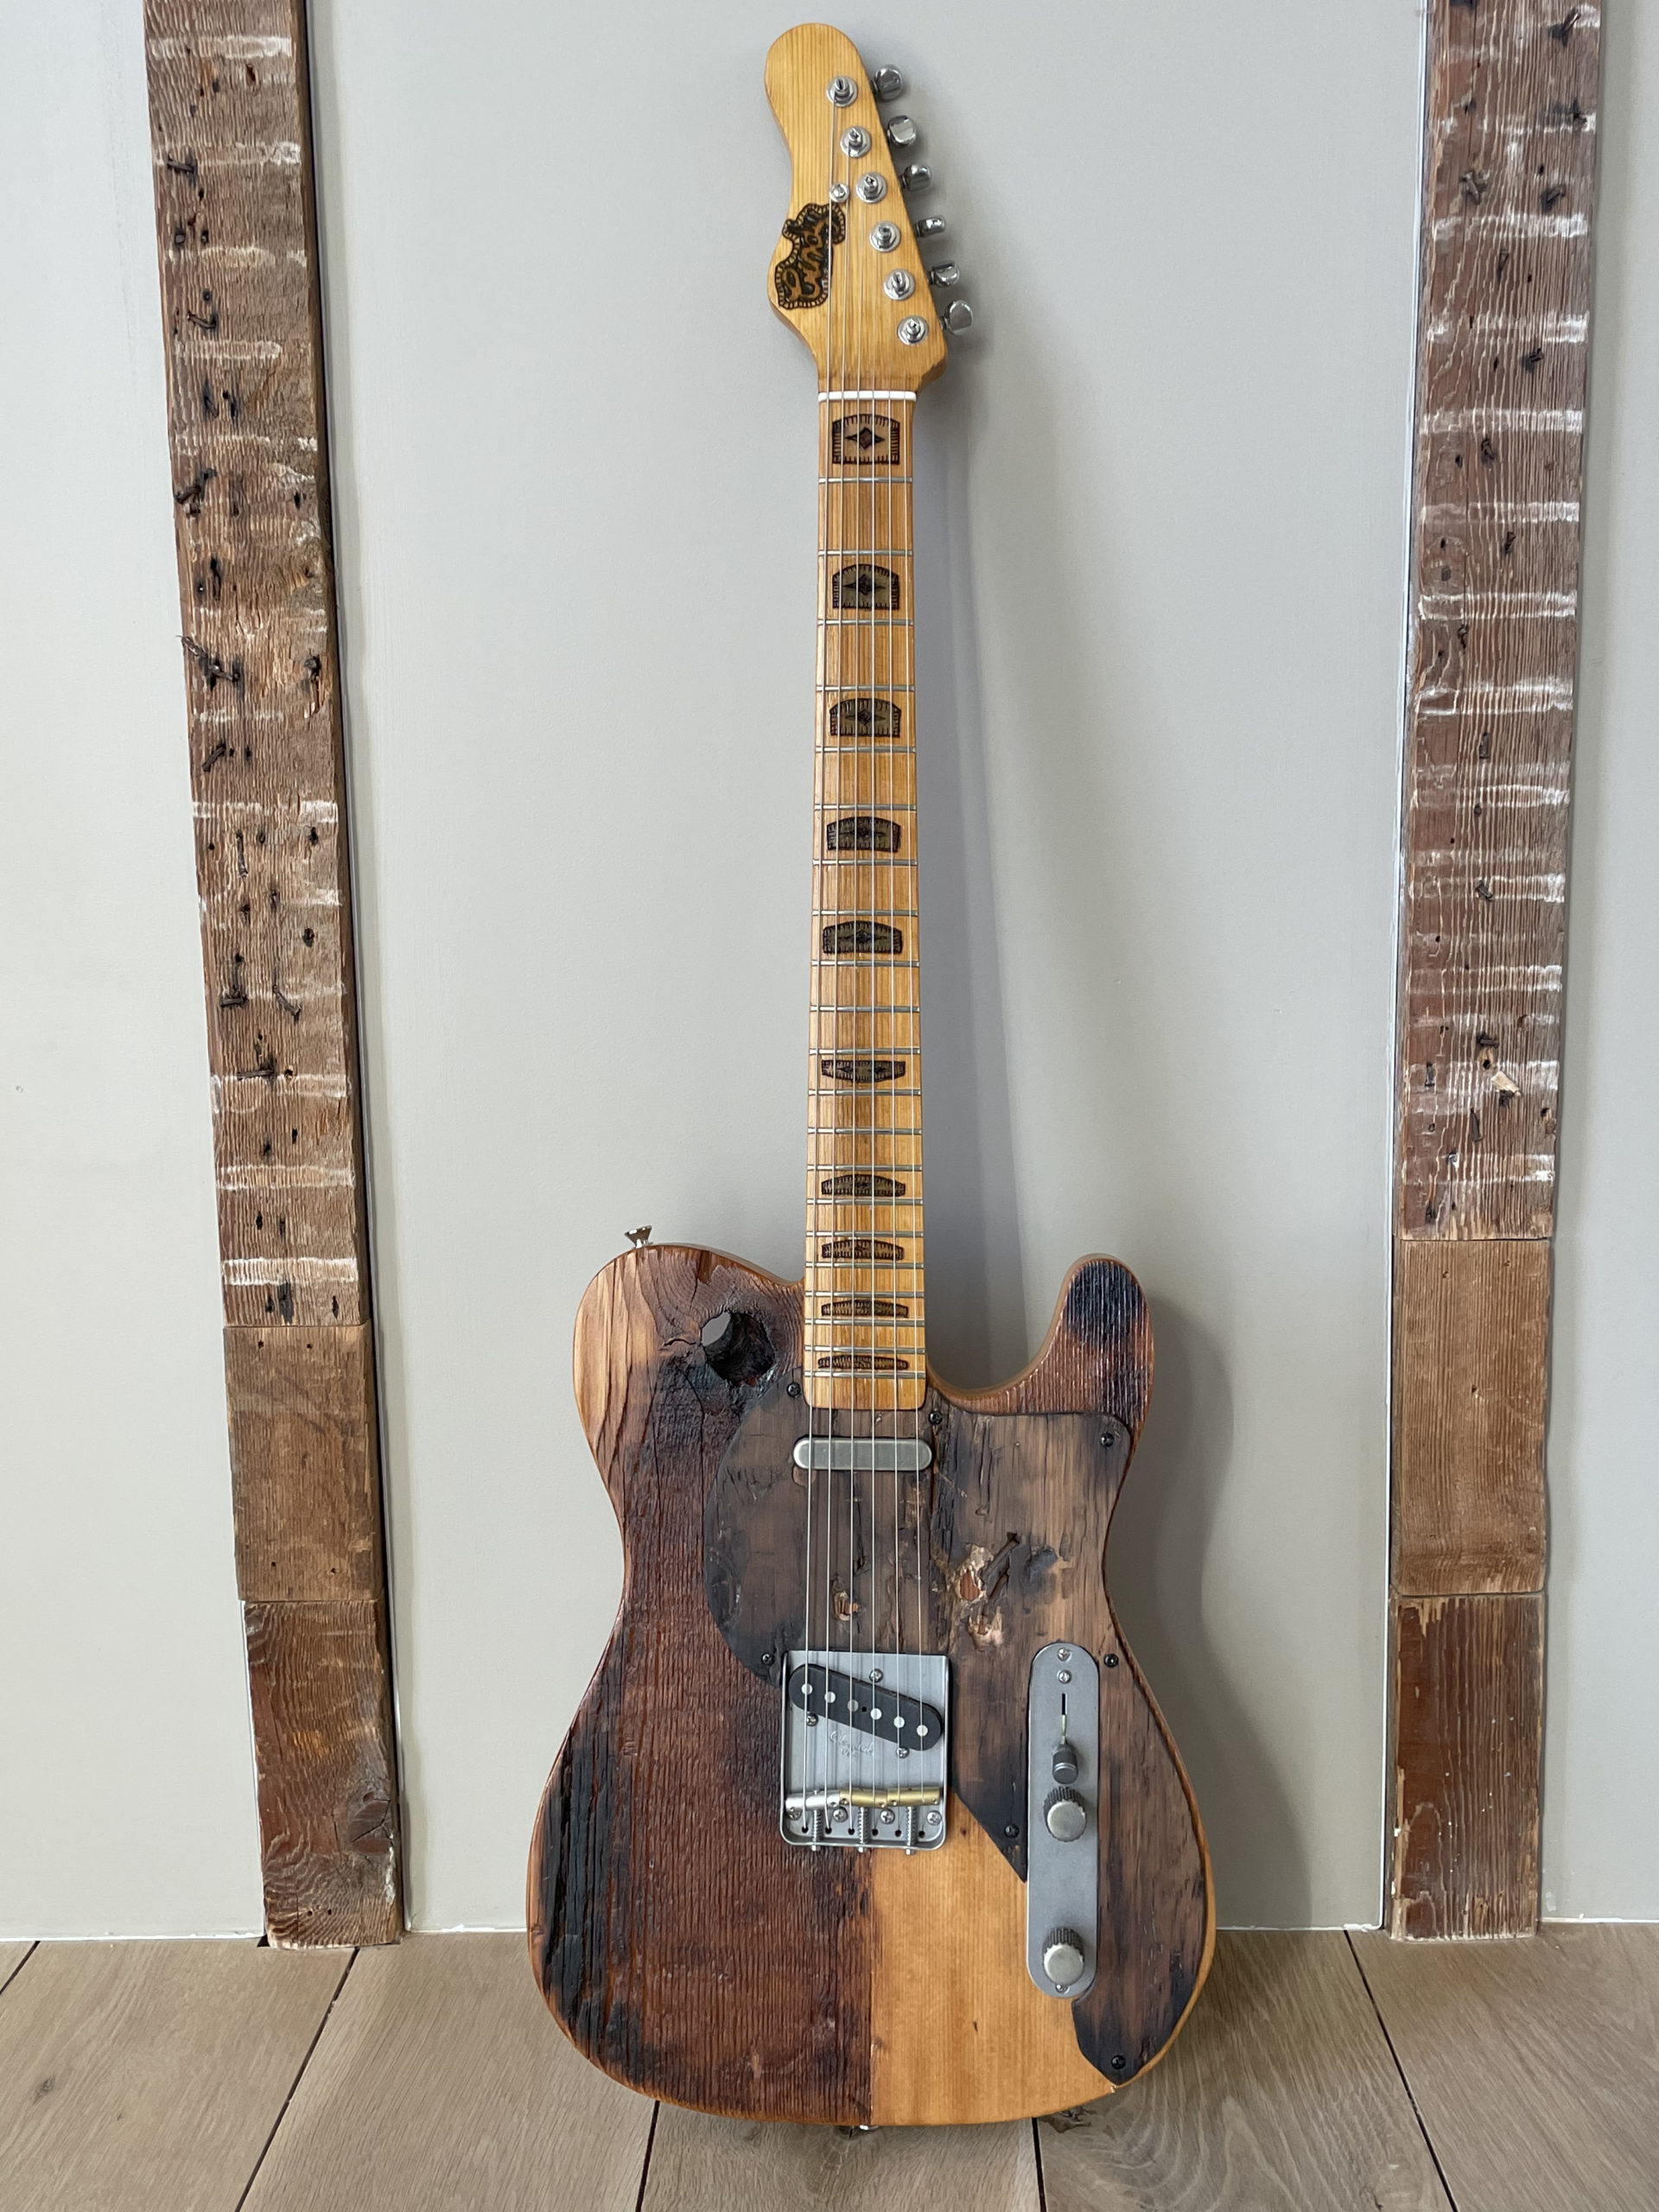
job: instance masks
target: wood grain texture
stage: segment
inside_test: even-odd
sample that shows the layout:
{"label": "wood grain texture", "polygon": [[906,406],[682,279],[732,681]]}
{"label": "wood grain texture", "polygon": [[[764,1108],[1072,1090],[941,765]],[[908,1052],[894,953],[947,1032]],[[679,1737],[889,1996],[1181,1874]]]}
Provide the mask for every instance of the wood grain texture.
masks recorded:
{"label": "wood grain texture", "polygon": [[1540,0],[1433,0],[1430,14],[1414,514],[1414,596],[1408,708],[1398,1092],[1398,1229],[1408,1236],[1546,1236],[1553,1220],[1565,928],[1569,777],[1576,677],[1580,531],[1599,77],[1599,13]]}
{"label": "wood grain texture", "polygon": [[227,1328],[225,1344],[238,1584],[243,1599],[251,1601],[372,1599],[380,1597],[384,1585],[372,1337],[366,1327],[316,1328]]}
{"label": "wood grain texture", "polygon": [[1037,2128],[1047,2212],[1237,2212],[1246,2207],[1301,2212],[1380,2207],[1389,2212],[1451,2212],[1345,1938],[1338,1933],[1224,1935],[1205,2004],[1166,2063],[1129,2094],[1054,2116]]}
{"label": "wood grain texture", "polygon": [[[789,217],[798,219],[805,209],[827,207],[831,183],[873,173],[884,179],[887,194],[878,207],[851,200],[844,252],[825,296],[815,304],[785,308],[780,301],[776,271],[796,250],[788,229],[781,236],[767,276],[770,304],[811,350],[823,388],[893,389],[916,392],[944,370],[947,348],[884,135],[887,115],[872,96],[866,66],[849,39],[828,25],[808,23],[786,31],[769,49],[766,67],[766,91],[790,152],[792,171]],[[889,215],[901,235],[892,251],[879,254],[868,243],[874,221]],[[909,300],[897,303],[884,296],[881,281],[895,267],[907,271],[915,288]],[[865,154],[852,161],[837,151],[837,140],[849,127],[862,128],[873,142]],[[908,315],[920,315],[929,327],[924,342],[909,346],[898,340],[898,325]],[[840,74],[854,82],[857,97],[843,108],[830,105],[826,88]]]}
{"label": "wood grain texture", "polygon": [[[271,1931],[296,1942],[311,1927],[341,1942],[385,1941],[389,1925],[380,1880],[359,1891],[365,1766],[389,1777],[393,1764],[376,1445],[344,768],[303,0],[145,0],[144,16],[198,880],[201,912],[240,1588],[249,1600],[369,1600],[374,1633],[327,1637],[331,1700],[274,1695],[252,1652],[261,1806],[280,1813],[281,1830],[263,1836]],[[311,1720],[373,1714],[376,1745],[282,1732],[302,1709]],[[395,1803],[388,1784],[378,1820],[391,1838],[383,1867],[397,1913]],[[351,1895],[362,1894],[368,1916],[356,1925],[343,1916]],[[350,1685],[338,1677],[348,1650],[365,1669]],[[331,1780],[349,1794],[327,1804]]]}
{"label": "wood grain texture", "polygon": [[[582,2049],[620,2077],[683,2102],[727,2112],[878,2123],[1011,2117],[1137,2072],[1165,2048],[1203,1981],[1213,1918],[1207,1858],[1179,1760],[1113,1622],[1100,1571],[1105,1534],[1146,1381],[1145,1313],[1129,1277],[1104,1261],[1081,1267],[1062,1313],[1117,1316],[1126,1369],[1103,1394],[1111,1413],[987,1415],[941,1397],[930,1527],[939,1638],[954,1666],[953,1789],[979,1833],[888,1872],[882,1855],[792,1849],[777,1834],[779,1655],[799,1637],[805,1513],[790,1452],[808,1425],[798,1392],[798,1291],[703,1251],[654,1247],[613,1262],[589,1289],[577,1327],[577,1401],[622,1525],[626,1567],[619,1624],[549,1785],[531,1871],[531,1956],[548,2000]],[[1119,1662],[1103,1678],[1101,1972],[1090,1995],[1069,2009],[1033,2000],[1022,1942],[989,1942],[977,1916],[988,1909],[1006,1936],[1023,1924],[1024,1708],[1031,1651],[1048,1635],[1069,1635]],[[740,1312],[777,1357],[753,1382],[734,1384],[713,1373],[698,1342],[702,1323],[721,1311]],[[656,1853],[643,1895],[634,1868],[683,1796],[683,1773],[728,1775],[729,1817],[718,1834],[678,1821],[675,1851]],[[925,1912],[902,1910],[906,1883],[934,1885]],[[1084,1295],[1078,1284],[1110,1272],[1116,1289]],[[860,1604],[874,1602],[862,1569],[848,1577]],[[1066,1388],[1050,1377],[1031,1394],[1052,1403]]]}
{"label": "wood grain texture", "polygon": [[733,2206],[801,2207],[803,2212],[843,2212],[848,2206],[948,2205],[952,2212],[1039,2212],[1040,2202],[1031,2127],[1018,2123],[972,2128],[884,2128],[866,2133],[825,2128],[735,2122],[664,2107],[661,2110],[639,2212],[729,2212]]}
{"label": "wood grain texture", "polygon": [[0,2186],[7,2212],[130,2212],[134,2207],[168,2207],[168,2212],[219,2212],[238,2203],[348,1966],[344,1958],[288,1955],[246,1942],[41,1944],[0,1999]]}
{"label": "wood grain texture", "polygon": [[545,2014],[524,1972],[522,1939],[514,1936],[411,1936],[396,1948],[359,1956],[248,2200],[247,2212],[308,2212],[321,2205],[352,2206],[353,2212],[539,2212],[556,2205],[587,2212],[634,2212],[653,2107],[582,2063],[563,2038],[549,2034]]}
{"label": "wood grain texture", "polygon": [[10,1985],[35,1948],[30,1941],[0,1942],[0,1994]]}
{"label": "wood grain texture", "polygon": [[1528,1942],[1479,1946],[1397,1946],[1378,1933],[1356,1935],[1353,1946],[1460,2212],[1556,2212],[1579,2205],[1603,2212],[1656,2212],[1659,2192],[1659,1926],[1618,1924],[1544,1926]]}
{"label": "wood grain texture", "polygon": [[244,1606],[255,1747],[267,1930],[273,1943],[334,1945],[394,1942],[401,1931],[400,1864],[388,1673],[381,1609],[372,1601],[326,1604],[251,1602]]}
{"label": "wood grain texture", "polygon": [[1393,1587],[1402,1596],[1541,1590],[1545,1562],[1544,1455],[1550,1287],[1550,1247],[1545,1240],[1400,1240],[1395,1244],[1392,1552]]}
{"label": "wood grain texture", "polygon": [[1403,1936],[1471,1937],[1529,1934],[1536,1922],[1544,1600],[1541,1594],[1396,1599],[1392,1606],[1394,1712],[1392,1934]]}

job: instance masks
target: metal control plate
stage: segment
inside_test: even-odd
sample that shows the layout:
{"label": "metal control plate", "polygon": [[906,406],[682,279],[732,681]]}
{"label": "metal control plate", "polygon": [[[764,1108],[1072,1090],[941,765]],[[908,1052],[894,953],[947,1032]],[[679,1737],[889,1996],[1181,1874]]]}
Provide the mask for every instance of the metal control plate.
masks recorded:
{"label": "metal control plate", "polygon": [[[1033,1980],[1046,1994],[1070,2002],[1084,1995],[1095,1980],[1098,1942],[1100,1839],[1099,1788],[1099,1667],[1091,1654],[1063,1642],[1043,1646],[1033,1661],[1028,1703],[1027,1877],[1027,1966]],[[1083,1799],[1087,1816],[1083,1833],[1073,1841],[1059,1841],[1049,1832],[1044,1807],[1058,1785],[1053,1770],[1054,1755],[1064,1741],[1075,1755],[1078,1771],[1068,1787]],[[1042,1953],[1050,1933],[1068,1929],[1081,1939],[1084,1968],[1077,1981],[1058,1987],[1044,1969]]]}
{"label": "metal control plate", "polygon": [[[910,1851],[937,1848],[944,1841],[949,1720],[949,1662],[944,1655],[842,1650],[791,1650],[787,1654],[783,1703],[780,1829],[786,1841],[802,1847],[894,1847]],[[868,1692],[868,1704],[874,1708],[884,1688],[904,1699],[908,1713],[925,1712],[932,1740],[900,1750],[882,1725],[842,1726],[825,1713],[810,1713],[788,1690],[809,1668],[817,1683],[852,1681]],[[943,1729],[931,1726],[934,1716],[943,1716]]]}

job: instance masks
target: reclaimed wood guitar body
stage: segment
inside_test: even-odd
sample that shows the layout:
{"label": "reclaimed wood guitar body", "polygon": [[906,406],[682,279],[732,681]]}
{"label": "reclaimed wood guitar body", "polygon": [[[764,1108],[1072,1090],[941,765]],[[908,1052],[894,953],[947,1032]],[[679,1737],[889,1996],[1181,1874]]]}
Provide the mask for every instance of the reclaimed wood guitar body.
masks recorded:
{"label": "reclaimed wood guitar body", "polygon": [[842,34],[809,24],[772,47],[766,86],[794,159],[794,195],[769,276],[774,308],[810,344],[818,365],[818,668],[810,972],[805,1273],[792,1284],[703,1248],[643,1245],[606,1267],[582,1299],[575,1339],[576,1400],[622,1531],[626,1582],[615,1629],[549,1779],[533,1840],[527,1906],[533,1972],[552,2012],[593,2063],[646,2094],[728,2115],[871,2126],[997,2120],[1048,2113],[1123,2086],[1160,2056],[1198,1994],[1213,1948],[1213,1892],[1199,1818],[1173,1743],[1116,1621],[1105,1584],[1105,1540],[1152,1385],[1151,1326],[1134,1277],[1109,1258],[1075,1268],[1037,1360],[1003,1389],[961,1393],[939,1382],[925,1357],[911,465],[916,395],[944,366],[945,337],[901,194],[925,175],[891,162],[915,130],[878,110],[897,73],[870,74]]}

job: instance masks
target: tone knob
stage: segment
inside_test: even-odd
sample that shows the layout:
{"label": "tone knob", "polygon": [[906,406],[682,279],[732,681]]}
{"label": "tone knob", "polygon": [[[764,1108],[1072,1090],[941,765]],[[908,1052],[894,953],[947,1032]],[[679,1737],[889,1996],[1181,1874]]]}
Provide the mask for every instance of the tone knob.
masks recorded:
{"label": "tone knob", "polygon": [[1081,1837],[1087,1825],[1087,1804],[1078,1791],[1068,1786],[1060,1786],[1051,1791],[1045,1802],[1043,1810],[1045,1822],[1050,1834],[1058,1840],[1069,1843]]}
{"label": "tone knob", "polygon": [[886,102],[901,96],[906,88],[906,80],[902,73],[895,66],[886,66],[874,70],[871,78],[872,91],[877,101]]}
{"label": "tone knob", "polygon": [[895,150],[907,149],[916,144],[918,136],[918,128],[912,118],[906,114],[900,114],[894,117],[885,124],[885,134],[889,143]]}
{"label": "tone knob", "polygon": [[1042,1953],[1043,1967],[1050,1980],[1060,1988],[1069,1987],[1082,1977],[1085,1965],[1083,1939],[1076,1931],[1065,1928],[1051,1929],[1045,1938]]}

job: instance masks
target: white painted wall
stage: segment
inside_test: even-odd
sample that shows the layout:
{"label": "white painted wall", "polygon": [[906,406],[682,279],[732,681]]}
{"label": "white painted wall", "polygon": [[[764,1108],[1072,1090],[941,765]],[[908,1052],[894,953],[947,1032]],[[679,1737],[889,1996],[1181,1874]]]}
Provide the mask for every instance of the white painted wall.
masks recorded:
{"label": "white painted wall", "polygon": [[0,518],[0,1936],[257,1931],[260,1901],[245,1673],[234,1586],[202,1005],[140,15],[134,0],[60,0],[52,8],[8,8],[0,37],[0,405],[6,464]]}
{"label": "white painted wall", "polygon": [[1649,10],[1606,10],[1581,640],[1548,1465],[1550,1531],[1543,1886],[1546,1912],[1566,1917],[1659,1918],[1659,1732],[1653,1700],[1654,1581],[1659,1561],[1659,1160],[1653,1140],[1659,1084],[1659,872],[1653,855],[1659,827],[1659,632],[1653,609],[1659,537],[1659,24]]}
{"label": "white painted wall", "polygon": [[[909,70],[981,330],[922,411],[918,474],[931,1350],[947,1373],[988,1381],[1024,1358],[1073,1255],[1105,1246],[1142,1274],[1159,1331],[1160,1391],[1114,1554],[1123,1613],[1192,1766],[1232,1923],[1372,1921],[1379,1907],[1391,928],[1420,87],[1417,14],[1407,0],[1191,11],[1077,2],[1015,19],[985,1],[893,0],[844,27]],[[602,1643],[619,1587],[619,1546],[570,1404],[568,1346],[581,1288],[633,1224],[798,1267],[813,636],[814,385],[808,356],[770,315],[764,279],[788,177],[760,78],[777,0],[588,9],[319,0],[314,12],[331,366],[413,1910],[423,1926],[516,1923],[531,1816],[548,1764]]]}
{"label": "white painted wall", "polygon": [[[846,27],[909,67],[982,332],[923,410],[924,842],[935,1353],[964,1380],[988,1379],[1024,1356],[1077,1253],[1105,1245],[1134,1264],[1154,1303],[1159,1396],[1114,1546],[1116,1586],[1188,1755],[1233,1923],[1364,1920],[1377,1904],[1393,824],[1418,105],[1417,21],[1408,0],[1240,12],[894,1]],[[536,1795],[614,1600],[615,1533],[569,1402],[570,1317],[585,1280],[642,1218],[792,1272],[798,1251],[812,596],[811,376],[761,283],[786,183],[759,63],[784,16],[750,3],[549,10],[313,0],[413,1902],[424,1925],[514,1923]],[[259,1920],[251,1778],[232,1565],[199,973],[138,14],[131,0],[64,0],[0,26],[0,1934],[250,1930]],[[1659,684],[1644,596],[1659,510],[1654,205],[1659,43],[1612,11],[1590,483],[1554,1417],[1547,1884],[1549,1909],[1657,1915],[1655,1734],[1644,1707],[1654,1482],[1656,1201],[1647,1116],[1658,916],[1646,826],[1658,802],[1648,703]]]}

